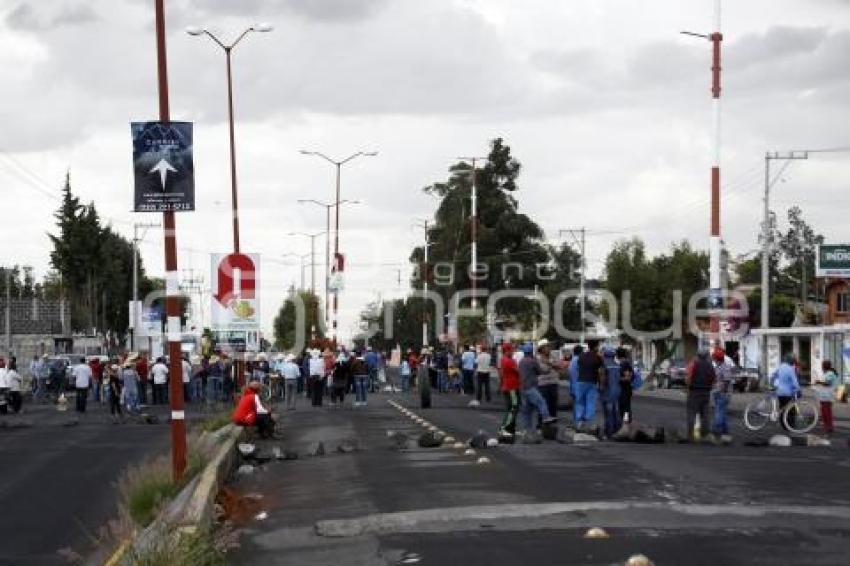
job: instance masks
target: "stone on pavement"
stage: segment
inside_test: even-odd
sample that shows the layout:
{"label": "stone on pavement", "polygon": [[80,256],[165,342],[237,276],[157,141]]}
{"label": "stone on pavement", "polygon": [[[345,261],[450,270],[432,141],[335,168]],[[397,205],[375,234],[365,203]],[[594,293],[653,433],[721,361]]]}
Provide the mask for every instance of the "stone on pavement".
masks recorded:
{"label": "stone on pavement", "polygon": [[313,457],[317,457],[324,456],[326,453],[325,447],[323,442],[318,441],[310,444],[308,448],[308,455]]}
{"label": "stone on pavement", "polygon": [[653,562],[646,556],[642,554],[637,554],[628,558],[624,566],[654,566]]}
{"label": "stone on pavement", "polygon": [[238,450],[243,457],[248,458],[252,456],[256,453],[257,449],[256,445],[249,443],[239,443],[237,446]]}
{"label": "stone on pavement", "polygon": [[830,440],[819,436],[810,434],[806,436],[807,446],[814,447],[826,447],[831,446]]}
{"label": "stone on pavement", "polygon": [[479,430],[478,433],[473,436],[469,439],[467,443],[470,447],[478,449],[482,449],[487,447],[487,441],[489,440],[489,436],[483,431]]}
{"label": "stone on pavement", "polygon": [[252,475],[255,471],[255,467],[250,464],[242,464],[237,470],[237,474],[240,476],[245,476]]}
{"label": "stone on pavement", "polygon": [[585,534],[583,538],[594,539],[604,539],[609,538],[609,534],[603,529],[599,527],[590,528]]}
{"label": "stone on pavement", "polygon": [[771,436],[768,442],[769,446],[776,447],[789,447],[792,445],[792,441],[790,437],[786,435],[781,434],[778,434]]}
{"label": "stone on pavement", "polygon": [[598,442],[598,438],[589,434],[583,433],[576,433],[573,437],[573,443],[589,443]]}
{"label": "stone on pavement", "polygon": [[359,443],[354,439],[346,439],[341,442],[337,447],[337,452],[345,454],[351,453],[360,450]]}
{"label": "stone on pavement", "polygon": [[419,446],[425,448],[431,448],[438,447],[442,445],[442,437],[439,435],[431,431],[426,432],[419,436],[418,443]]}

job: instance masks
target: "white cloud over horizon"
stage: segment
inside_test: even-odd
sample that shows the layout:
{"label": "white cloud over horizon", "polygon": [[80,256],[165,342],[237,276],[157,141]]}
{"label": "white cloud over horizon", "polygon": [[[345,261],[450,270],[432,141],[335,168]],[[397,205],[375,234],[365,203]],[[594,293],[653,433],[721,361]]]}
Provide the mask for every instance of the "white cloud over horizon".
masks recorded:
{"label": "white cloud over horizon", "polygon": [[[353,326],[360,308],[377,294],[401,294],[392,262],[403,264],[421,234],[411,228],[415,217],[431,217],[436,203],[419,189],[442,178],[456,155],[485,152],[490,139],[503,136],[523,165],[518,198],[521,206],[555,239],[559,228],[588,226],[590,271],[597,275],[608,248],[617,237],[641,236],[653,252],[683,238],[707,248],[710,144],[709,44],[677,34],[681,30],[710,31],[712,1],[580,0],[568,2],[489,0],[373,0],[277,1],[169,0],[167,17],[172,118],[195,121],[196,213],[178,215],[179,267],[208,271],[208,253],[230,249],[230,196],[223,53],[207,39],[187,36],[181,29],[188,24],[206,25],[228,37],[256,21],[272,21],[275,32],[248,37],[234,52],[237,151],[243,248],[263,254],[264,321],[268,329],[285,287],[301,278],[297,268],[272,262],[287,252],[307,253],[307,240],[285,236],[288,232],[324,230],[324,210],[295,204],[298,197],[332,201],[333,171],[327,163],[298,154],[302,147],[341,157],[359,150],[379,150],[379,157],[354,161],[343,170],[343,197],[365,201],[362,205],[343,208],[343,247],[352,266],[342,303],[344,331]],[[32,264],[40,274],[47,270],[54,210],[66,170],[70,168],[73,188],[129,237],[133,221],[152,221],[154,216],[129,213],[132,188],[129,121],[156,118],[153,3],[145,0],[42,1],[0,0],[0,61],[6,98],[0,112],[5,134],[0,142],[0,178],[9,204],[0,227],[3,263]],[[723,179],[723,234],[737,254],[755,248],[760,227],[764,151],[849,146],[844,125],[850,106],[850,3],[837,0],[724,2]],[[775,211],[797,204],[829,241],[849,241],[840,191],[848,189],[850,154],[822,154],[790,166],[774,194]],[[150,273],[162,273],[161,236],[154,232],[141,250]]]}

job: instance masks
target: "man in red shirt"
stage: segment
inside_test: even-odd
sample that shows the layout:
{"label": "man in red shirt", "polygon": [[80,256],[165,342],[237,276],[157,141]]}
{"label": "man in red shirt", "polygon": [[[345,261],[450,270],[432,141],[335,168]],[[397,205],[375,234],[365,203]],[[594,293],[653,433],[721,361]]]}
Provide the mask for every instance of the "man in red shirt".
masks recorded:
{"label": "man in red shirt", "polygon": [[137,360],[136,369],[139,376],[139,403],[147,405],[147,394],[148,376],[149,368],[147,359],[145,355],[143,355]]}
{"label": "man in red shirt", "polygon": [[512,439],[515,433],[516,421],[519,408],[520,396],[519,398],[520,378],[517,364],[513,357],[513,347],[511,343],[505,343],[502,347],[502,353],[499,365],[500,386],[506,405],[506,412],[499,433],[500,438],[508,439]]}
{"label": "man in red shirt", "polygon": [[262,384],[257,380],[252,380],[245,389],[245,391],[232,415],[232,419],[235,425],[247,427],[256,426],[258,433],[261,438],[269,438],[273,436],[274,432],[274,420],[270,412],[262,403],[258,394]]}
{"label": "man in red shirt", "polygon": [[94,393],[94,401],[99,403],[101,400],[101,386],[104,368],[98,356],[94,356],[89,362],[89,366],[92,372],[92,386]]}

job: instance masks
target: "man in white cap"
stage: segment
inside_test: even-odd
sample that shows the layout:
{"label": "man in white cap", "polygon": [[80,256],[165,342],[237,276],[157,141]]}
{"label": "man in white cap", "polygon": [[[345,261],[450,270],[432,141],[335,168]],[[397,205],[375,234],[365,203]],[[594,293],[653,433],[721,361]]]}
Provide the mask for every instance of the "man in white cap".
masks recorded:
{"label": "man in white cap", "polygon": [[289,353],[285,358],[281,369],[281,373],[284,379],[284,395],[287,410],[295,410],[297,391],[297,384],[300,374],[300,370],[298,366],[295,362],[295,356]]}

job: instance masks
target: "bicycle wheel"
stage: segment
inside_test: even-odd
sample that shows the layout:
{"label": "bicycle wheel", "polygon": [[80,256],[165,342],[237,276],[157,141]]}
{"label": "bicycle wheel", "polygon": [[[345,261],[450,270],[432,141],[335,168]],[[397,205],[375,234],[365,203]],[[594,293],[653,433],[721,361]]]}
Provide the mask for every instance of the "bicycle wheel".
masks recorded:
{"label": "bicycle wheel", "polygon": [[772,408],[772,402],[768,399],[764,398],[755,402],[749,403],[746,407],[744,414],[744,423],[746,427],[752,431],[759,431],[767,424],[770,419]]}
{"label": "bicycle wheel", "polygon": [[799,434],[804,434],[812,430],[817,424],[819,415],[817,409],[814,404],[804,400],[797,400],[787,405],[782,415],[783,422],[789,431]]}

